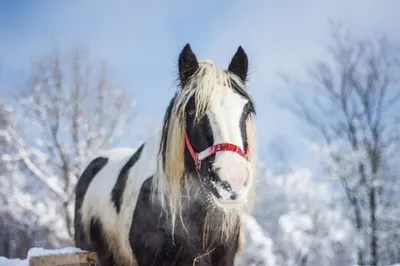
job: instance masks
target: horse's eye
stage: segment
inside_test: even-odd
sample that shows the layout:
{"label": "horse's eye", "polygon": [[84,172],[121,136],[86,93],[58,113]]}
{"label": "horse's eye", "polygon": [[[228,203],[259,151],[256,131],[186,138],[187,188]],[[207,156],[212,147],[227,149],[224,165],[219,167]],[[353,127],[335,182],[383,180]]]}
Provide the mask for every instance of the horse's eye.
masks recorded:
{"label": "horse's eye", "polygon": [[195,114],[195,110],[192,109],[188,111],[188,115],[190,116],[194,116]]}
{"label": "horse's eye", "polygon": [[247,116],[254,112],[254,111],[251,107],[247,107],[244,112],[244,115]]}

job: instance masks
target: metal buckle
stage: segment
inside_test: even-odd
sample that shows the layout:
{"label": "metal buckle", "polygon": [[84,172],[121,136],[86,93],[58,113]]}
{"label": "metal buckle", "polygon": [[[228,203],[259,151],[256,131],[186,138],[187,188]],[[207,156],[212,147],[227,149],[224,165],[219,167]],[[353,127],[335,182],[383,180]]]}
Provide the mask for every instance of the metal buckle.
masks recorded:
{"label": "metal buckle", "polygon": [[195,161],[195,166],[198,173],[200,174],[201,164],[201,160],[198,159],[198,155],[194,161]]}

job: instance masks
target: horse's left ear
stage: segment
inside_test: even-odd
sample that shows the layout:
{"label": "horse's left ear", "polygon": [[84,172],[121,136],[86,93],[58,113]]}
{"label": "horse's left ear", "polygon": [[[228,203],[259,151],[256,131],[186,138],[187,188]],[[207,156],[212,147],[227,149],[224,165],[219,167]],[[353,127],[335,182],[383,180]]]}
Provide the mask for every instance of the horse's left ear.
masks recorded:
{"label": "horse's left ear", "polygon": [[228,68],[229,71],[241,78],[243,82],[247,82],[246,81],[248,70],[248,59],[247,55],[241,46],[239,46],[239,47],[232,59]]}

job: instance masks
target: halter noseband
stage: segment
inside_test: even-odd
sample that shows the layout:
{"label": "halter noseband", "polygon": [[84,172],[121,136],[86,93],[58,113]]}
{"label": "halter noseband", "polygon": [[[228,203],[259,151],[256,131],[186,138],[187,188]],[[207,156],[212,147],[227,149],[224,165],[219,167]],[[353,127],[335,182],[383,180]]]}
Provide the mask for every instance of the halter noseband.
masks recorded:
{"label": "halter noseband", "polygon": [[248,160],[248,146],[247,146],[245,151],[244,151],[239,147],[234,144],[230,143],[218,143],[213,145],[198,153],[195,152],[189,140],[186,129],[185,130],[184,135],[185,139],[185,143],[195,164],[196,171],[200,176],[200,173],[201,161],[210,156],[218,152],[223,151],[230,151],[238,154],[247,160]]}

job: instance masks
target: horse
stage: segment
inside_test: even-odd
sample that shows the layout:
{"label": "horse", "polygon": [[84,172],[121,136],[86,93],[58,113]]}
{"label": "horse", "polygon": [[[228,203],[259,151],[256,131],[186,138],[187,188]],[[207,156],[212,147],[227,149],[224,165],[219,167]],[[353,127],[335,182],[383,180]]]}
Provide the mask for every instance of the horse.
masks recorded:
{"label": "horse", "polygon": [[255,106],[246,86],[248,71],[248,56],[240,45],[226,70],[219,69],[211,60],[198,60],[188,42],[180,52],[178,60],[177,89],[166,110],[161,127],[136,149],[126,148],[115,148],[102,152],[87,165],[78,180],[75,193],[75,215],[74,219],[75,245],[82,250],[96,251],[101,265],[234,265],[235,257],[241,252],[243,245],[241,222],[243,214],[251,211],[254,200],[255,167],[256,157],[254,128]]}

